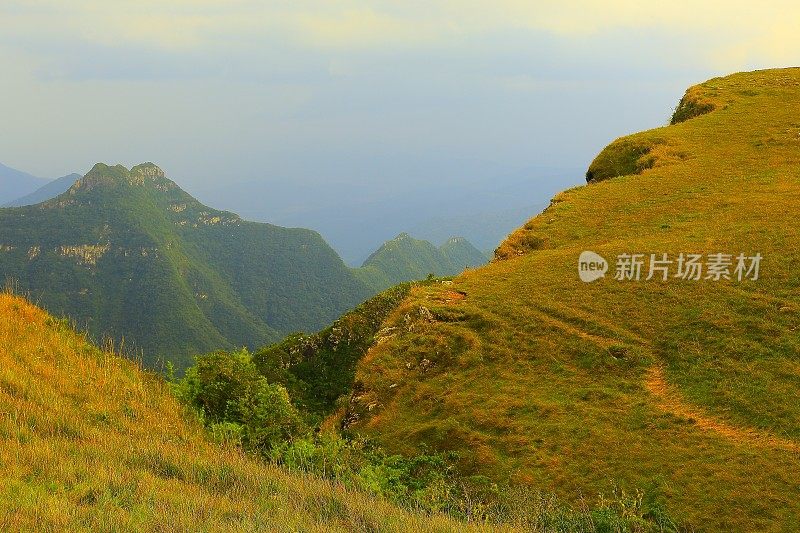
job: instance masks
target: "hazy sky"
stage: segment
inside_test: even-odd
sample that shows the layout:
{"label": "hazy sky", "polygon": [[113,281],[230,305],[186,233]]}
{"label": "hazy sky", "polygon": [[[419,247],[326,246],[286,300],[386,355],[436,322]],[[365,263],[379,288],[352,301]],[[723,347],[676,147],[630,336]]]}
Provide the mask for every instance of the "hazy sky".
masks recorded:
{"label": "hazy sky", "polygon": [[[259,195],[272,183],[310,189],[323,182],[375,194],[397,187],[396,168],[436,166],[439,177],[456,183],[462,171],[484,169],[487,181],[532,166],[585,168],[596,153],[615,136],[665,123],[686,86],[730,71],[788,65],[800,56],[800,4],[789,2],[701,2],[456,0],[351,1],[143,0],[1,0],[0,5],[0,95],[3,103],[0,162],[45,177],[85,171],[96,161],[130,165],[152,159],[174,179],[209,203],[225,184],[260,182]],[[432,176],[405,176],[404,191],[423,185]]]}

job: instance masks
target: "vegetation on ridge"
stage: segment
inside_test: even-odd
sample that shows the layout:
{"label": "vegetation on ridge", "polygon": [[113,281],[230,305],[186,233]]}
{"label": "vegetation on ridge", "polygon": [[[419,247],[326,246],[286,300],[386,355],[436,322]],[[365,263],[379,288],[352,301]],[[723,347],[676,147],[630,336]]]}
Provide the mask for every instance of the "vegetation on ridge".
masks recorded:
{"label": "vegetation on ridge", "polygon": [[[430,512],[443,512],[461,520],[515,526],[536,531],[674,531],[676,527],[659,503],[649,501],[641,490],[630,492],[615,488],[607,495],[572,508],[538,491],[495,484],[480,476],[463,476],[456,470],[457,453],[422,450],[410,456],[387,452],[370,440],[345,435],[323,418],[350,396],[360,394],[359,384],[354,382],[354,365],[377,339],[385,339],[392,331],[377,331],[383,320],[394,312],[411,287],[404,284],[376,296],[316,335],[291,337],[280,343],[263,349],[253,355],[246,351],[230,353],[216,352],[198,357],[195,364],[175,386],[176,394],[196,410],[215,440],[234,444],[262,458],[295,471],[312,474],[386,498],[405,507]],[[436,285],[443,282],[432,280],[423,285]]]}
{"label": "vegetation on ridge", "polygon": [[[800,107],[800,68],[738,74],[705,82],[689,91],[691,101],[714,107],[702,114],[677,109],[675,124],[616,140],[592,162],[593,184],[560,193],[545,212],[528,222],[499,247],[494,263],[458,276],[450,286],[418,286],[382,326],[395,332],[375,344],[358,366],[356,380],[364,386],[343,415],[353,433],[372,437],[391,452],[413,454],[424,445],[434,450],[458,452],[460,472],[550,490],[570,502],[582,494],[608,491],[615,482],[628,490],[640,486],[687,528],[725,531],[790,530],[800,521],[798,449],[800,445],[800,358],[799,245],[796,220],[800,201],[800,123],[794,111]],[[680,253],[762,255],[759,280],[682,280],[674,277],[645,280],[650,253],[677,259]],[[576,266],[583,250],[593,250],[610,262],[605,277],[592,283],[580,282]],[[614,280],[618,255],[644,253],[645,267],[640,281]]]}

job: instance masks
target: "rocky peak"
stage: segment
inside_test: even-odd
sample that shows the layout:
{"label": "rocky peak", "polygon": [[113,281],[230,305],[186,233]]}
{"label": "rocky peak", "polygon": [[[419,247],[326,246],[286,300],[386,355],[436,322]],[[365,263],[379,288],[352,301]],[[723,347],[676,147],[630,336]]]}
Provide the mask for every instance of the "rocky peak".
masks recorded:
{"label": "rocky peak", "polygon": [[110,166],[103,163],[97,163],[86,175],[79,179],[69,190],[69,194],[76,194],[80,192],[87,192],[100,185],[111,186],[125,185],[132,186],[143,186],[149,183],[155,184],[156,189],[164,191],[177,187],[174,183],[167,179],[163,170],[153,163],[148,162],[135,166],[130,170],[121,165]]}
{"label": "rocky peak", "polygon": [[152,162],[146,162],[148,163],[143,163],[134,167],[130,171],[132,175],[140,175],[144,177],[149,179],[154,180],[158,178],[166,178],[166,175],[163,170]]}

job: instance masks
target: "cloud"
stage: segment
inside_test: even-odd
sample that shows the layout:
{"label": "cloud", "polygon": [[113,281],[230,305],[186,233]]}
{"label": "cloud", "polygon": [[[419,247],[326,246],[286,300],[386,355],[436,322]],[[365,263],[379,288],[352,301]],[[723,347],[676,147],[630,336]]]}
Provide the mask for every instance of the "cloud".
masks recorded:
{"label": "cloud", "polygon": [[373,47],[418,47],[436,43],[441,37],[441,30],[434,21],[409,17],[394,16],[371,9],[354,9],[326,16],[312,13],[301,13],[294,16],[295,34],[302,42],[318,47],[354,48]]}
{"label": "cloud", "polygon": [[709,42],[710,49],[698,51],[701,60],[728,61],[741,56],[745,46],[749,55],[779,61],[790,59],[800,44],[800,35],[794,30],[800,22],[800,5],[793,1],[778,0],[756,7],[750,2],[735,0],[680,1],[661,3],[623,0],[584,0],[579,2],[512,0],[439,0],[373,1],[343,0],[333,3],[326,0],[262,1],[246,0],[72,0],[5,0],[0,8],[0,27],[7,35],[33,34],[43,38],[68,37],[106,46],[134,45],[148,48],[175,51],[213,47],[234,48],[260,45],[274,37],[293,42],[297,46],[321,49],[379,50],[450,46],[510,31],[529,30],[546,32],[565,39],[584,40],[602,39],[629,31],[650,30],[672,31],[677,36]]}
{"label": "cloud", "polygon": [[[731,71],[783,65],[800,57],[800,4],[778,0],[760,6],[736,0],[695,2],[475,0],[0,0],[0,68],[6,75],[0,96],[14,104],[5,119],[18,133],[8,146],[37,164],[41,144],[60,151],[55,166],[89,155],[136,153],[130,160],[153,159],[176,146],[204,163],[181,163],[199,172],[227,158],[244,161],[270,150],[261,165],[280,154],[344,153],[387,152],[400,149],[416,155],[431,151],[527,162],[551,154],[590,154],[607,138],[662,122],[687,85]],[[157,129],[146,129],[139,118],[154,116],[160,121]],[[93,134],[89,142],[73,134],[74,123]],[[138,149],[126,145],[128,137],[137,139]],[[111,134],[105,116],[115,117]],[[227,155],[204,156],[214,148]]]}

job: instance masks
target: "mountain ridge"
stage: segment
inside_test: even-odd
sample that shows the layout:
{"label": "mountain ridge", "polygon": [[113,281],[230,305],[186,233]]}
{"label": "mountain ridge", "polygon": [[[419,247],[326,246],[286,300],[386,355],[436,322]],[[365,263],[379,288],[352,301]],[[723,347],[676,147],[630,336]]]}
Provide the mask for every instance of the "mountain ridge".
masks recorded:
{"label": "mountain ridge", "polygon": [[160,358],[174,360],[179,368],[188,364],[190,355],[223,348],[262,345],[294,330],[316,330],[369,295],[369,290],[359,282],[316,232],[243,221],[238,215],[206,207],[177,186],[152,162],[128,168],[99,163],[64,193],[39,205],[0,209],[0,239],[5,247],[0,256],[0,274],[17,280],[21,290],[37,294],[49,311],[71,317],[97,337],[106,335],[144,350],[146,363],[152,368]]}
{"label": "mountain ridge", "polygon": [[463,270],[484,264],[488,259],[466,239],[462,237],[452,237],[441,246],[437,247],[428,241],[413,238],[407,233],[401,233],[395,238],[384,243],[366,259],[360,268],[354,270],[359,278],[366,284],[378,290],[409,281],[424,279],[429,276],[447,277],[461,273]]}
{"label": "mountain ridge", "polygon": [[425,262],[411,254],[404,257],[400,268],[390,254],[382,253],[383,262],[360,269],[349,269],[316,231],[245,221],[236,214],[203,205],[166,176],[163,170],[150,161],[131,167],[98,163],[64,192],[39,204],[0,209],[0,276],[13,279],[21,290],[37,295],[49,312],[70,317],[97,339],[104,336],[127,343],[132,350],[142,352],[146,365],[152,369],[170,359],[179,370],[188,365],[193,354],[242,346],[255,348],[297,331],[314,332],[374,294],[397,283],[425,277],[430,273],[453,276],[469,264],[486,259],[465,240],[452,240],[443,248],[452,258],[426,242],[407,239],[433,252],[434,260]]}
{"label": "mountain ridge", "polygon": [[[556,194],[548,208],[509,236],[488,266],[467,271],[446,285],[417,286],[382,325],[377,339],[359,363],[348,408],[338,420],[350,432],[373,437],[393,451],[410,454],[421,448],[459,452],[461,472],[551,490],[571,501],[616,487],[629,491],[643,489],[648,499],[665,505],[677,521],[690,529],[737,531],[792,529],[800,518],[797,491],[800,481],[796,452],[800,436],[800,410],[797,405],[800,308],[796,262],[800,261],[796,220],[800,196],[800,125],[792,112],[800,103],[800,68],[742,73],[709,80],[690,89],[671,125],[619,138],[602,150],[589,167],[588,184]],[[761,278],[738,281],[734,276],[689,281],[675,276],[680,253],[698,254],[709,261],[717,254],[758,254],[765,258]],[[674,261],[669,279],[617,278],[614,259],[639,252],[645,260],[665,253]],[[581,281],[577,268],[579,255],[588,249],[610,261],[605,276],[589,284]]]}
{"label": "mountain ridge", "polygon": [[76,181],[82,177],[80,174],[72,173],[55,179],[47,183],[33,192],[2,205],[2,207],[18,207],[28,205],[34,205],[51,199],[67,191]]}
{"label": "mountain ridge", "polygon": [[40,178],[7,166],[0,163],[0,205],[1,205],[33,192],[47,183],[46,179]]}

